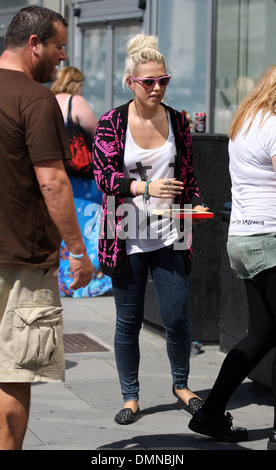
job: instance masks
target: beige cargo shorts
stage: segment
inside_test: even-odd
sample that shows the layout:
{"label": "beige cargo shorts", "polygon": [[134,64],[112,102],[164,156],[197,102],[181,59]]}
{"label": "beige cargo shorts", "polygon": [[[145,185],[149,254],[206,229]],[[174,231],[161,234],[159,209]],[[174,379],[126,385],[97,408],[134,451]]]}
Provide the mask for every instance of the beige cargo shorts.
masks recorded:
{"label": "beige cargo shorts", "polygon": [[58,272],[57,268],[46,270],[40,269],[28,269],[0,268],[0,382],[34,382],[38,381],[47,382],[64,381],[65,365],[63,343],[63,322],[58,283]]}

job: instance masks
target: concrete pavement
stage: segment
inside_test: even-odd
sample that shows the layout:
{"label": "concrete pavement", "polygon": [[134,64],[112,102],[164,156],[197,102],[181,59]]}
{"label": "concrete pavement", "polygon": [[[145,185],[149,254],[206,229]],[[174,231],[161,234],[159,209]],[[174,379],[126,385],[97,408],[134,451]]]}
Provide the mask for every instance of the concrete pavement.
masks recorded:
{"label": "concrete pavement", "polygon": [[[273,408],[271,395],[248,379],[242,384],[231,400],[228,409],[234,417],[234,424],[247,427],[249,431],[249,441],[238,444],[218,443],[209,438],[194,434],[188,427],[190,416],[172,394],[171,389],[172,385],[169,364],[166,352],[165,339],[154,331],[143,328],[140,339],[141,354],[140,373],[140,404],[141,412],[136,422],[131,425],[121,426],[115,423],[114,416],[123,406],[114,357],[113,344],[115,317],[114,299],[112,295],[85,299],[62,298],[64,310],[64,332],[67,344],[66,361],[66,383],[38,383],[32,385],[32,397],[30,417],[23,450],[84,450],[95,451],[97,455],[112,455],[116,451],[160,451],[173,452],[182,455],[184,450],[266,450],[267,443],[273,419]],[[191,357],[190,388],[204,399],[212,386],[225,356],[216,345],[203,346],[204,353]]]}

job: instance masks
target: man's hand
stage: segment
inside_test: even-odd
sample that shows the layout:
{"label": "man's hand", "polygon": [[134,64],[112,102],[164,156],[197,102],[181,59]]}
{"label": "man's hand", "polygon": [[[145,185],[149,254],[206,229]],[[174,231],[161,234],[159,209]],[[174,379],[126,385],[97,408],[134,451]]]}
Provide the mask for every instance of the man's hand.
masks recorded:
{"label": "man's hand", "polygon": [[83,258],[79,259],[74,259],[69,254],[69,261],[71,270],[73,274],[74,279],[70,286],[71,289],[76,290],[82,287],[86,287],[90,282],[92,280],[93,276],[94,267],[88,255],[86,253]]}

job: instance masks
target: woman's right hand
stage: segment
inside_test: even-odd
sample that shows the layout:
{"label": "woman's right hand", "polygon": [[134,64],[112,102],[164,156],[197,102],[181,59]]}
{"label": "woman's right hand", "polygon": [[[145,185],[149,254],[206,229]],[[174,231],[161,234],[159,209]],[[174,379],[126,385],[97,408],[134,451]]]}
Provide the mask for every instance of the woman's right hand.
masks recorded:
{"label": "woman's right hand", "polygon": [[[148,188],[148,192],[149,196],[157,198],[173,198],[176,196],[180,195],[184,188],[183,182],[179,181],[175,178],[168,178],[164,179],[160,179],[150,182]],[[143,195],[145,191],[146,182],[142,181],[139,181],[136,187],[136,195]],[[134,190],[135,181],[132,181],[130,191],[131,189],[132,195]]]}

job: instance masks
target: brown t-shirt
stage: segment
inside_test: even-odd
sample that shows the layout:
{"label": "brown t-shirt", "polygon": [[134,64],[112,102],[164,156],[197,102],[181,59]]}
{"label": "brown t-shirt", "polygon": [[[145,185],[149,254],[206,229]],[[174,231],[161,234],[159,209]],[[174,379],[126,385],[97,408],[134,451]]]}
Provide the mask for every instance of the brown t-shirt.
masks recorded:
{"label": "brown t-shirt", "polygon": [[48,212],[35,175],[33,164],[38,162],[50,160],[63,160],[71,158],[71,153],[60,109],[54,95],[46,86],[36,82],[22,72],[0,69],[0,267],[7,266],[21,268],[32,268],[41,267],[48,268],[58,266],[59,262],[59,247],[61,240],[60,235]]}

